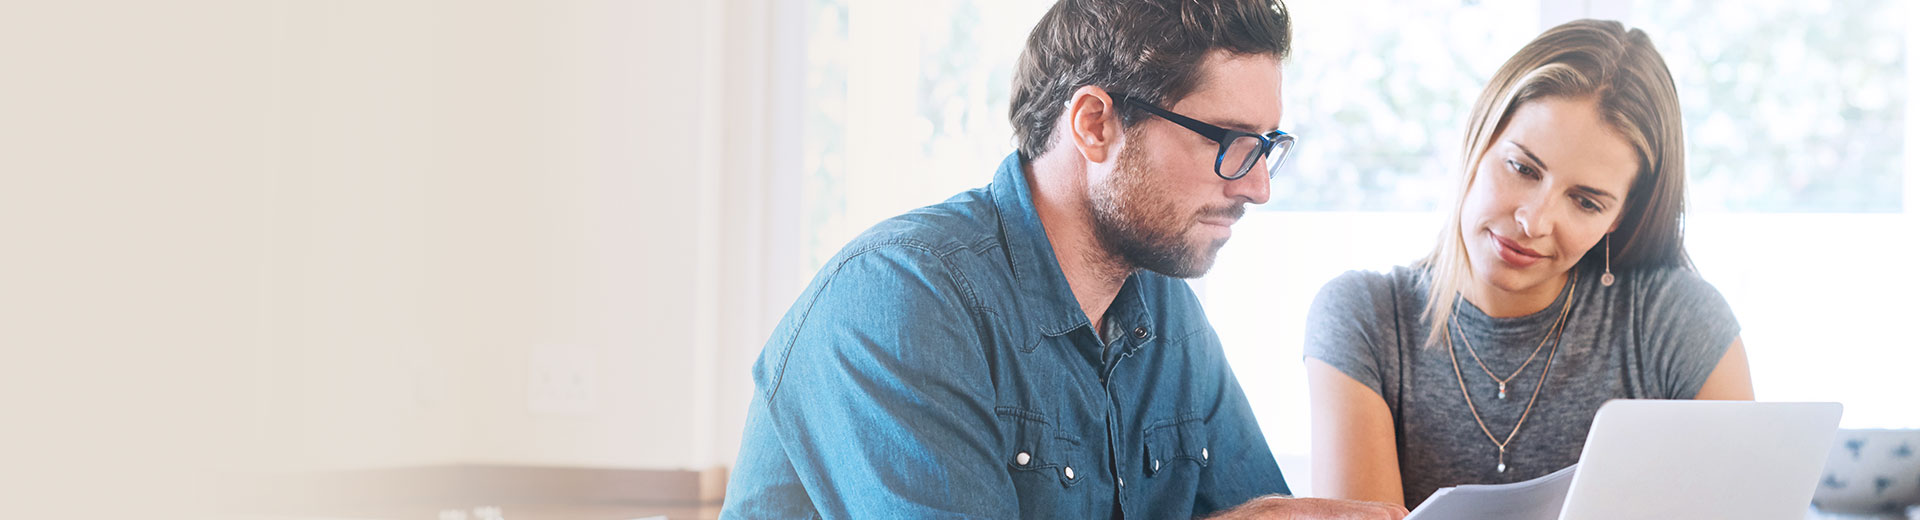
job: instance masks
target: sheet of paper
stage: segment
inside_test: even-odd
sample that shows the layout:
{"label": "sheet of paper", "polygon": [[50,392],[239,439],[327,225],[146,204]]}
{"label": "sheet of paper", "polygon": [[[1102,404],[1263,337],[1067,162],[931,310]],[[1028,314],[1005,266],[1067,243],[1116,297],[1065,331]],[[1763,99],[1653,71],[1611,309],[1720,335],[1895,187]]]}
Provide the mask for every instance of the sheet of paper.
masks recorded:
{"label": "sheet of paper", "polygon": [[1405,520],[1555,520],[1559,515],[1575,472],[1576,464],[1541,477],[1521,482],[1493,485],[1465,485],[1440,489],[1423,502],[1407,516]]}

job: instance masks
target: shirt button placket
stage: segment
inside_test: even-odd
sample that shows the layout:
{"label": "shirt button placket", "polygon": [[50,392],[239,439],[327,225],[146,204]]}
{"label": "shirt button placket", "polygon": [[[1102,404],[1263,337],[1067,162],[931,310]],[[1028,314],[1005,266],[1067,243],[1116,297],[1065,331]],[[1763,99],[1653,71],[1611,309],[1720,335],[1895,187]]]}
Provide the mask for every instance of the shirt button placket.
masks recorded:
{"label": "shirt button placket", "polygon": [[[1108,409],[1106,414],[1109,452],[1108,468],[1115,468],[1114,474],[1116,485],[1114,492],[1122,517],[1126,517],[1129,510],[1127,496],[1124,492],[1125,483],[1117,469],[1125,466],[1119,463],[1120,440],[1117,434],[1121,429],[1115,423],[1115,418],[1120,416],[1119,412],[1120,404],[1113,383],[1119,364],[1124,356],[1115,355],[1110,360],[1108,366],[1104,367],[1101,379],[1102,385],[1108,396]],[[1114,340],[1114,348],[1125,349],[1124,341]],[[1136,334],[1141,329],[1135,328]]]}

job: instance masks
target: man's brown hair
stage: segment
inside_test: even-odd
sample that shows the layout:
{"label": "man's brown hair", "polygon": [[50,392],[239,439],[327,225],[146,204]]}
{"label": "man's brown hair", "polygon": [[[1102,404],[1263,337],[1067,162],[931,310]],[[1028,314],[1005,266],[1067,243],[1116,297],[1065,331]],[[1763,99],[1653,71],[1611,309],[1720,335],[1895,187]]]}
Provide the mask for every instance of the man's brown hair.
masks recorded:
{"label": "man's brown hair", "polygon": [[[1075,89],[1089,85],[1166,107],[1192,92],[1197,87],[1199,66],[1211,51],[1224,50],[1234,54],[1285,57],[1290,49],[1291,28],[1289,15],[1280,0],[1059,0],[1036,24],[1016,65],[1009,115],[1022,157],[1035,158],[1047,151],[1061,111]],[[1124,107],[1120,112],[1123,126],[1131,127],[1145,115],[1137,107]]]}

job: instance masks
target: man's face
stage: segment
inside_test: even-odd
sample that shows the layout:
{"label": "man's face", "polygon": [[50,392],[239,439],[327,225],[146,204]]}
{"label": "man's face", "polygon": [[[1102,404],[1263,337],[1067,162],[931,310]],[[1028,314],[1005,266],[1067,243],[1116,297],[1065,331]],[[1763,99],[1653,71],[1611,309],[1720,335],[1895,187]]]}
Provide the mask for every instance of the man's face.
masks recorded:
{"label": "man's face", "polygon": [[[1090,205],[1096,237],[1104,249],[1133,266],[1180,278],[1193,278],[1205,274],[1230,236],[1232,226],[1244,213],[1246,203],[1261,204],[1269,199],[1269,180],[1263,164],[1239,179],[1228,181],[1214,172],[1220,144],[1172,122],[1150,116],[1127,130],[1115,170],[1090,180]],[[1220,127],[1261,134],[1277,129],[1281,114],[1281,75],[1279,59],[1263,56],[1239,56],[1216,50],[1201,64],[1199,85],[1194,92],[1165,109]]]}

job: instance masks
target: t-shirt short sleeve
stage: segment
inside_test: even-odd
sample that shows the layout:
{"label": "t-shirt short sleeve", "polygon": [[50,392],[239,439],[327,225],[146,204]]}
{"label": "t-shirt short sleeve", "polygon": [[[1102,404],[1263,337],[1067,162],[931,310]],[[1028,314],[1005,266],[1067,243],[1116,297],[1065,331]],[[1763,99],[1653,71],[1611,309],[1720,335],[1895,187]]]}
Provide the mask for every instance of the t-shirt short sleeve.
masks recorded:
{"label": "t-shirt short sleeve", "polygon": [[1643,280],[1636,280],[1637,307],[1642,311],[1636,332],[1640,335],[1646,367],[1652,376],[1648,382],[1659,386],[1653,389],[1655,397],[1672,399],[1693,399],[1741,330],[1729,305],[1719,291],[1699,276],[1697,272],[1688,269],[1672,268],[1648,272]]}
{"label": "t-shirt short sleeve", "polygon": [[1349,271],[1325,284],[1314,299],[1308,314],[1304,352],[1305,357],[1323,361],[1385,397],[1386,375],[1390,370],[1382,361],[1399,359],[1394,353],[1398,347],[1397,321],[1394,315],[1395,300],[1389,276],[1380,273],[1363,271]]}

